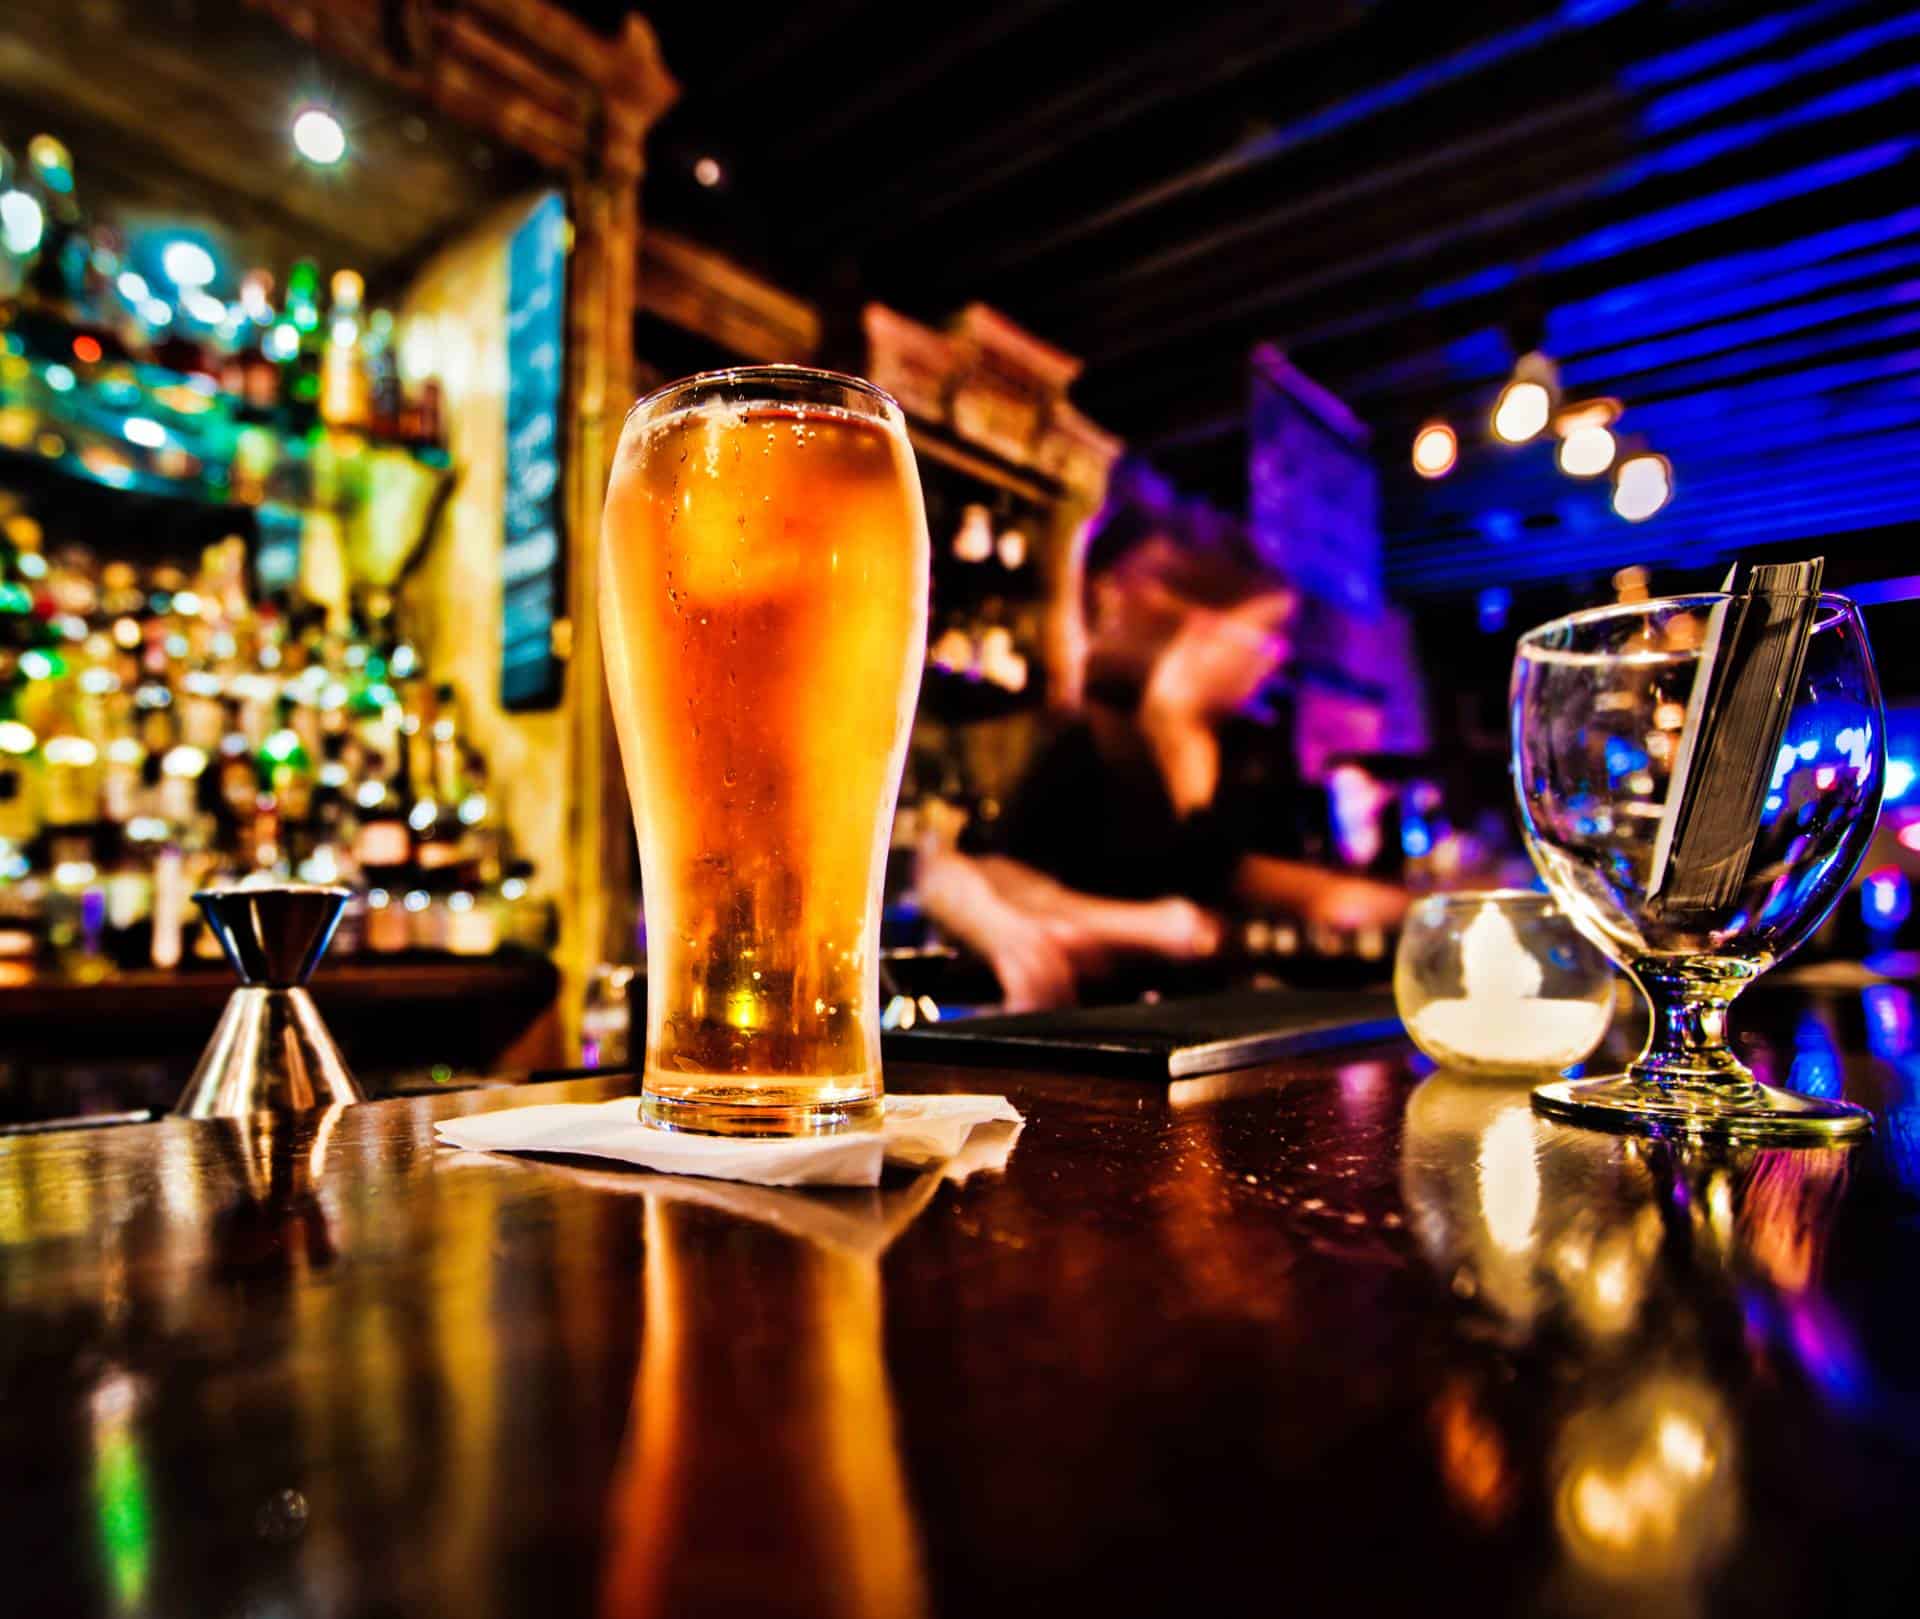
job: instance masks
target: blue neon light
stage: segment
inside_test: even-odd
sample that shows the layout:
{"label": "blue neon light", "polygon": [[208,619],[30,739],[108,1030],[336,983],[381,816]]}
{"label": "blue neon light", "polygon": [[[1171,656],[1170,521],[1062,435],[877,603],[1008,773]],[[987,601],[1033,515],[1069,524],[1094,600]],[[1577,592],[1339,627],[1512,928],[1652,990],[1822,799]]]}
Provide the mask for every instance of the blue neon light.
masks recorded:
{"label": "blue neon light", "polygon": [[1640,0],[1567,0],[1555,16],[1483,40],[1367,92],[1349,98],[1246,142],[1221,162],[1223,170],[1229,171],[1270,158],[1285,150],[1324,137],[1411,102],[1544,46],[1570,30],[1581,30],[1634,7]]}
{"label": "blue neon light", "polygon": [[1656,59],[1629,67],[1620,75],[1623,85],[1637,91],[1684,80],[1724,62],[1763,49],[1799,31],[1858,8],[1864,0],[1821,0],[1794,12],[1766,18],[1751,25],[1709,38]]}
{"label": "blue neon light", "polygon": [[1697,121],[1736,103],[1773,92],[1802,78],[1825,71],[1920,34],[1920,15],[1909,13],[1820,44],[1795,57],[1753,64],[1722,76],[1652,99],[1640,113],[1640,126],[1650,133],[1661,133]]}
{"label": "blue neon light", "polygon": [[1617,255],[1826,189],[1903,162],[1920,151],[1920,137],[1892,140],[1666,208],[1580,236],[1542,259],[1547,270],[1570,268]]}
{"label": "blue neon light", "polygon": [[1914,1050],[1915,1010],[1912,992],[1903,986],[1877,983],[1862,992],[1868,1047],[1874,1055],[1886,1061],[1893,1061],[1908,1055]]}
{"label": "blue neon light", "polygon": [[1862,917],[1868,928],[1875,932],[1890,932],[1899,928],[1911,915],[1912,905],[1911,885],[1905,873],[1896,867],[1885,867],[1868,874],[1861,887]]}
{"label": "blue neon light", "polygon": [[1800,1017],[1795,1030],[1795,1054],[1786,1081],[1787,1088],[1804,1095],[1829,1099],[1836,1098],[1841,1094],[1843,1074],[1837,1045],[1830,1029],[1816,1013],[1806,1012]]}
{"label": "blue neon light", "polygon": [[1857,605],[1866,606],[1911,600],[1920,598],[1920,574],[1912,574],[1862,585],[1850,586],[1846,593]]}
{"label": "blue neon light", "polygon": [[[1493,265],[1427,292],[1420,303],[1436,310],[1475,299],[1490,324],[1379,365],[1343,388],[1358,406],[1445,378],[1458,389],[1456,410],[1484,411],[1512,368],[1511,340],[1497,324],[1503,292],[1577,271],[1587,282],[1678,237],[1703,246],[1737,230],[1752,245],[1582,297],[1548,312],[1542,348],[1557,358],[1567,395],[1612,394],[1626,403],[1625,428],[1673,459],[1675,498],[1651,523],[1629,527],[1610,510],[1607,480],[1572,487],[1542,450],[1469,442],[1446,488],[1389,491],[1390,575],[1395,587],[1484,589],[1525,579],[1599,574],[1626,561],[1693,568],[1751,546],[1897,526],[1920,518],[1913,467],[1920,464],[1920,205],[1885,211],[1920,164],[1920,129],[1889,111],[1920,100],[1920,5],[1814,0],[1779,16],[1755,18],[1619,71],[1640,143],[1610,174],[1521,198],[1497,217],[1512,227],[1599,202],[1594,225],[1530,261]],[[1890,752],[1889,801],[1920,802],[1920,736]],[[1791,237],[1808,198],[1829,216],[1853,198],[1873,198],[1883,211]],[[1906,586],[1887,581],[1862,600],[1920,599],[1920,573]],[[1751,164],[1730,183],[1729,159],[1745,154]],[[1781,790],[1775,815],[1795,812],[1794,795]],[[1657,188],[1652,209],[1630,199],[1642,188]]]}

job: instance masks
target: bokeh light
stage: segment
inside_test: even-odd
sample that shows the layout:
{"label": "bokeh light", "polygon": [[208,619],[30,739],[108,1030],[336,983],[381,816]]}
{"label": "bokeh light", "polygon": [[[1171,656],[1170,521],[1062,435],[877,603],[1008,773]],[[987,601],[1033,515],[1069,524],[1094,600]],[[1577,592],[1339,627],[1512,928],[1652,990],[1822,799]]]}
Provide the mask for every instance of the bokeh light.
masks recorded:
{"label": "bokeh light", "polygon": [[37,199],[20,190],[9,190],[0,194],[0,243],[14,255],[25,256],[36,250],[40,243],[44,226],[44,217]]}
{"label": "bokeh light", "polygon": [[1666,457],[1648,452],[1631,456],[1621,463],[1616,474],[1613,504],[1616,513],[1630,521],[1644,521],[1665,507],[1672,498],[1671,466]]}
{"label": "bokeh light", "polygon": [[1457,434],[1447,422],[1436,420],[1424,424],[1417,433],[1412,448],[1413,467],[1421,477],[1432,479],[1444,476],[1457,464],[1458,450]]}
{"label": "bokeh light", "polygon": [[1524,444],[1534,438],[1547,426],[1551,413],[1551,397],[1546,387],[1536,381],[1518,380],[1509,384],[1502,392],[1493,415],[1492,426],[1497,436],[1509,443]]}
{"label": "bokeh light", "polygon": [[216,268],[212,255],[198,243],[183,239],[170,242],[162,252],[162,268],[169,279],[182,288],[203,288],[214,279]]}
{"label": "bokeh light", "polygon": [[346,138],[343,128],[331,113],[320,107],[308,107],[297,114],[292,127],[293,142],[300,154],[310,162],[323,167],[335,165],[345,156]]}
{"label": "bokeh light", "polygon": [[1613,465],[1617,447],[1614,435],[1606,426],[1590,424],[1574,428],[1559,444],[1558,463],[1561,470],[1570,476],[1586,478],[1600,476]]}

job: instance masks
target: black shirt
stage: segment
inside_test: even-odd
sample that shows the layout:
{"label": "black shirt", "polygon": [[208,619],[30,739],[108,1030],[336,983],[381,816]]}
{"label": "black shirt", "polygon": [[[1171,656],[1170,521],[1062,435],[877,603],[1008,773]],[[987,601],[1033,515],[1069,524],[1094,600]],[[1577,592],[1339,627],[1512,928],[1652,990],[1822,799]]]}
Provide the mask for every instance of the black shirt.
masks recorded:
{"label": "black shirt", "polygon": [[1104,751],[1091,726],[1083,722],[1067,727],[1042,749],[1002,816],[995,842],[998,851],[1031,864],[1071,888],[1117,898],[1146,899],[1178,894],[1215,906],[1229,899],[1234,871],[1246,852],[1296,857],[1302,848],[1302,795],[1272,731],[1249,721],[1233,720],[1220,729],[1221,777],[1212,805],[1183,818],[1177,815],[1151,754],[1134,732]]}

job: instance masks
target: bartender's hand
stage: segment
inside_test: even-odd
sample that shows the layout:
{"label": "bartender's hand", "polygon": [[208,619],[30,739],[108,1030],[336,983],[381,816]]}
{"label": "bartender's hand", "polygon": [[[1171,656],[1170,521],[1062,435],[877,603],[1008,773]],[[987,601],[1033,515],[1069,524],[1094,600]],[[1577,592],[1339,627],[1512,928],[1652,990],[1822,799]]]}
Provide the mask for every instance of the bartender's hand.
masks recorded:
{"label": "bartender's hand", "polygon": [[1031,1010],[1074,1004],[1079,978],[1104,972],[1115,955],[1125,953],[1188,960],[1213,954],[1219,947],[1222,926],[1213,914],[1179,896],[1144,902],[1115,900],[1074,891],[1022,862],[994,856],[972,857],[949,850],[923,849],[918,884],[922,904],[946,932],[987,960],[995,972],[1009,1010]]}
{"label": "bartender's hand", "polygon": [[969,941],[984,952],[1002,992],[1004,1010],[1011,1012],[1045,1010],[1077,1003],[1077,983],[1071,953],[1046,923],[1009,909],[994,925],[984,941]]}
{"label": "bartender's hand", "polygon": [[1292,594],[1272,591],[1223,611],[1195,608],[1154,663],[1143,695],[1139,720],[1177,815],[1186,816],[1210,805],[1218,785],[1219,753],[1214,726],[1248,701],[1284,662],[1289,646],[1283,631],[1295,608]]}
{"label": "bartender's hand", "polygon": [[1148,901],[1120,900],[1073,890],[1025,863],[1002,856],[980,856],[974,863],[998,896],[1030,915],[1043,918],[1079,973],[1103,971],[1115,953],[1139,953],[1183,961],[1212,955],[1218,950],[1223,932],[1219,918],[1184,897],[1170,896]]}
{"label": "bartender's hand", "polygon": [[1077,986],[1073,954],[1065,937],[1045,919],[998,891],[981,861],[952,850],[928,846],[921,850],[918,877],[919,900],[946,934],[973,951],[991,966],[1009,1011],[1038,1010],[1075,1003]]}

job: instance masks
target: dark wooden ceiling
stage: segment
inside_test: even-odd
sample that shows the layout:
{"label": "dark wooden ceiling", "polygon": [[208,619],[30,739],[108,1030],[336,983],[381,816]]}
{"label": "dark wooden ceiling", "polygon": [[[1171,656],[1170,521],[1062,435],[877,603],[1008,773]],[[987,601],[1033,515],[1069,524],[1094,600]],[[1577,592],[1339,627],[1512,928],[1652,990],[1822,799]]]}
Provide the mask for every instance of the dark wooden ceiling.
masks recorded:
{"label": "dark wooden ceiling", "polygon": [[[325,271],[349,264],[371,274],[411,263],[491,202],[532,181],[530,165],[387,86],[343,70],[237,0],[5,0],[0,6],[0,141],[20,155],[29,136],[46,130],[73,153],[77,196],[86,208],[126,223],[194,227],[224,246],[223,283],[249,264],[265,263],[281,273],[295,257],[316,257]],[[309,101],[330,107],[348,132],[349,152],[338,168],[323,171],[299,160],[289,138],[294,111]]]}
{"label": "dark wooden ceiling", "polygon": [[[1018,0],[975,8],[845,0],[762,9],[672,2],[649,10],[684,96],[652,140],[647,207],[675,228],[730,251],[834,312],[874,296],[932,321],[980,297],[1089,361],[1075,398],[1191,489],[1244,505],[1246,354],[1272,340],[1371,422],[1385,479],[1390,571],[1401,590],[1447,589],[1632,560],[1678,561],[1830,527],[1883,536],[1920,511],[1909,470],[1920,452],[1920,339],[1915,339],[1920,12],[1865,0],[1579,0],[1451,6],[1378,0],[1256,6],[1203,0],[1139,13],[1098,0]],[[1562,478],[1543,445],[1517,452],[1471,443],[1518,346],[1544,340],[1577,390],[1621,395],[1625,422],[1675,459],[1678,498],[1654,522],[1631,528],[1607,511],[1604,490]],[[1457,419],[1471,439],[1454,478],[1424,486],[1405,467],[1412,428],[1436,410]],[[704,155],[723,165],[723,184],[702,189],[692,171]],[[605,23],[618,6],[579,0],[582,14]]]}

